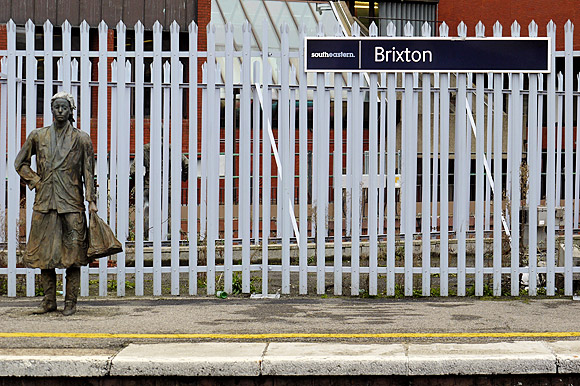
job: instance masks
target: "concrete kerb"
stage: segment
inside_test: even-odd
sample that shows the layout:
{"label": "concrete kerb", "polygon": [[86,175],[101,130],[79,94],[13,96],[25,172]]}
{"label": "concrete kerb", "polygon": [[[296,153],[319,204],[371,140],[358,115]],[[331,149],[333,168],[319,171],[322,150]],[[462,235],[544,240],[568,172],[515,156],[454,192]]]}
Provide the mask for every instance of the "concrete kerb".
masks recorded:
{"label": "concrete kerb", "polygon": [[246,343],[224,342],[138,344],[131,344],[113,355],[105,353],[91,353],[72,350],[65,355],[11,351],[7,352],[0,351],[0,377],[94,377],[117,376],[219,376],[242,377],[271,376],[330,376],[353,375],[389,375],[412,376],[467,375],[537,374],[580,373],[580,341],[542,342],[519,341],[481,344],[359,344],[337,343]]}

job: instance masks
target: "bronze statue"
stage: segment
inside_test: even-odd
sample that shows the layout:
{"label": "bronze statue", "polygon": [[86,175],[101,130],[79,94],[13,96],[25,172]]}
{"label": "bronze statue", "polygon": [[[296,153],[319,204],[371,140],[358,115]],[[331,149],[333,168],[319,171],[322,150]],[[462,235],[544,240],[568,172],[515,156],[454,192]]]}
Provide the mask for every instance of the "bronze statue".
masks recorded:
{"label": "bronze statue", "polygon": [[[15,161],[15,169],[31,190],[35,189],[35,197],[29,237],[23,259],[27,268],[41,268],[41,280],[45,296],[35,313],[40,314],[57,311],[56,296],[56,268],[66,268],[66,284],[65,307],[62,313],[66,316],[75,314],[80,281],[80,266],[88,264],[91,260],[87,257],[88,239],[84,200],[88,201],[90,212],[97,212],[94,178],[94,149],[89,135],[72,126],[73,119],[72,112],[76,107],[72,95],[60,91],[51,98],[51,108],[54,121],[52,125],[34,130],[27,138]],[[37,171],[31,170],[31,157],[36,156]]]}

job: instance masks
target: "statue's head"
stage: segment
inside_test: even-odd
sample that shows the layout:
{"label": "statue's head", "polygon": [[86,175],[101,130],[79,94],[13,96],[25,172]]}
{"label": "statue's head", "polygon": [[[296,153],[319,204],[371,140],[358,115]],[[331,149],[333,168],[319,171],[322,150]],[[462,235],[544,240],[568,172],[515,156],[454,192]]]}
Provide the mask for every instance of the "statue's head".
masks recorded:
{"label": "statue's head", "polygon": [[70,121],[72,124],[74,121],[72,112],[76,107],[73,96],[69,93],[65,92],[57,92],[51,99],[51,108],[53,116],[56,121]]}

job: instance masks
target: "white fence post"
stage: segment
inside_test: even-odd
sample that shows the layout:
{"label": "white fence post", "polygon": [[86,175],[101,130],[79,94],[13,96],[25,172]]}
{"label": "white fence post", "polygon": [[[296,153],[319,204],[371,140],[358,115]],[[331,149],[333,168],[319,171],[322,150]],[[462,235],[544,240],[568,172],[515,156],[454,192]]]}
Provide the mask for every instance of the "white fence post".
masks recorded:
{"label": "white fence post", "polygon": [[153,241],[153,295],[157,296],[161,295],[162,291],[161,285],[162,273],[161,269],[162,261],[161,243],[162,237],[162,210],[161,206],[162,194],[162,178],[161,174],[162,170],[162,56],[161,48],[162,38],[162,27],[160,23],[156,22],[153,27],[153,60],[151,72],[151,78],[153,85],[151,96],[150,142],[150,161],[151,165],[150,174],[150,204],[149,217],[150,237]]}
{"label": "white fence post", "polygon": [[[26,35],[26,136],[28,137],[32,131],[36,128],[37,110],[36,112],[37,95],[35,82],[37,78],[37,61],[34,55],[35,31],[35,24],[29,19],[25,25]],[[30,230],[30,226],[32,215],[32,210],[34,199],[34,193],[30,190],[26,188],[26,236],[28,237]],[[35,296],[35,269],[27,269],[27,296]],[[33,169],[36,169],[36,160],[32,164]],[[0,147],[0,154],[4,151],[4,147]],[[2,179],[3,184],[6,179]],[[3,204],[5,200],[0,200]]]}
{"label": "white fence post", "polygon": [[[109,183],[107,162],[108,112],[108,108],[100,108],[98,111],[97,165],[98,203],[98,213],[100,217],[104,219],[108,218],[108,183]],[[108,28],[104,21],[99,24],[99,50],[98,73],[98,106],[107,106],[108,82],[107,84],[108,66],[107,46],[108,32]],[[104,257],[99,260],[99,296],[107,296],[107,266],[108,258]],[[46,89],[47,86],[45,82],[45,101],[47,96]],[[45,114],[45,126],[47,123],[46,112]]]}
{"label": "white fence post", "polygon": [[182,103],[183,93],[180,87],[183,81],[183,67],[179,57],[179,42],[180,26],[175,21],[170,25],[171,43],[171,156],[171,168],[170,172],[171,178],[171,269],[171,295],[180,295],[180,269],[179,271],[180,259],[181,217],[182,159]]}
{"label": "white fence post", "polygon": [[[17,100],[13,96],[7,99],[7,165],[8,189],[7,227],[6,232],[7,236],[8,258],[8,297],[16,297],[16,277],[17,249],[19,249],[19,236],[20,230],[19,215],[20,207],[19,203],[20,185],[20,178],[13,167],[17,151],[17,138],[22,134],[17,129]],[[17,80],[16,55],[16,25],[11,19],[7,24],[7,57],[6,66],[7,80],[7,97],[16,95]]]}
{"label": "white fence post", "polygon": [[[145,172],[143,147],[144,147],[144,55],[144,28],[143,23],[139,22],[135,24],[135,88],[134,92],[135,108],[135,154],[134,158],[135,198],[135,296],[144,296],[144,235],[146,231],[144,221],[144,188],[145,184],[144,177]],[[151,165],[147,166],[151,169]]]}
{"label": "white fence post", "polygon": [[565,35],[565,130],[565,229],[565,249],[564,264],[565,268],[564,277],[564,294],[567,296],[573,296],[573,275],[572,271],[573,259],[573,167],[574,169],[573,160],[573,101],[573,40],[574,26],[569,19],[564,27]]}
{"label": "white fence post", "polygon": [[197,181],[198,177],[197,157],[198,151],[198,90],[197,86],[198,78],[198,62],[197,41],[198,27],[193,21],[189,26],[189,142],[188,146],[189,158],[188,206],[188,229],[189,251],[189,295],[197,295],[197,283],[198,277],[197,273],[198,259],[197,247],[198,233],[197,221],[198,217]]}
{"label": "white fence post", "polygon": [[[476,150],[476,171],[475,226],[475,296],[483,296],[484,277],[483,273],[484,261],[484,163],[484,135],[485,131],[484,126],[485,115],[484,98],[484,74],[478,73],[476,76],[476,126],[475,130]],[[476,27],[476,35],[479,37],[484,37],[485,31],[485,27],[480,21]]]}
{"label": "white fence post", "polygon": [[[440,149],[441,157],[440,161],[441,179],[440,212],[440,296],[448,296],[448,283],[449,271],[448,267],[449,261],[449,215],[449,203],[448,186],[449,176],[448,172],[449,166],[449,117],[450,113],[449,74],[443,72],[440,76],[440,94],[441,120]],[[440,27],[440,36],[447,37],[449,28],[444,22]]]}

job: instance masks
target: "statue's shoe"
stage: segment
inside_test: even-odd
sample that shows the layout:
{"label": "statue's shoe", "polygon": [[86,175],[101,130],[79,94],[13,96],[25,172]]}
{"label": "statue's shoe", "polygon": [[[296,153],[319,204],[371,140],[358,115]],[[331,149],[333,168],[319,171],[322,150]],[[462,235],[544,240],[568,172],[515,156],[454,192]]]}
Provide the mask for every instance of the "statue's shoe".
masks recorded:
{"label": "statue's shoe", "polygon": [[57,310],[57,306],[56,301],[45,299],[40,303],[40,304],[37,309],[36,309],[32,312],[35,314],[43,314],[56,311]]}
{"label": "statue's shoe", "polygon": [[72,301],[66,301],[65,303],[65,307],[62,313],[64,317],[65,316],[70,316],[76,313],[76,302]]}

